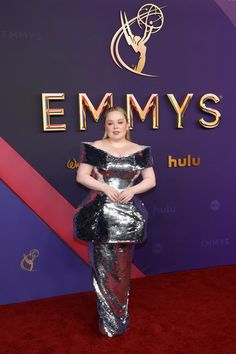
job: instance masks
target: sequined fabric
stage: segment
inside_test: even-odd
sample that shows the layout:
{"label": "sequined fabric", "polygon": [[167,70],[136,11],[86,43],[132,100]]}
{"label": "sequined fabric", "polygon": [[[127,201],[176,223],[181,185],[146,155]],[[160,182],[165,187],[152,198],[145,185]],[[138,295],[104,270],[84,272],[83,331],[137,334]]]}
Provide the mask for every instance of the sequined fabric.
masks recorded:
{"label": "sequined fabric", "polygon": [[[127,203],[117,203],[113,202],[102,192],[91,190],[85,199],[78,205],[73,218],[74,237],[80,239],[89,241],[89,254],[92,279],[93,284],[96,294],[96,301],[99,318],[99,329],[101,333],[109,337],[119,335],[127,331],[130,320],[130,316],[128,312],[128,308],[130,288],[130,277],[134,247],[136,243],[144,241],[147,235],[147,227],[148,213],[146,207],[139,197],[135,196]],[[117,157],[100,149],[95,147],[88,142],[82,142],[81,146],[79,162],[86,163],[93,166],[92,176],[96,179],[115,187],[119,191],[133,185],[141,170],[145,168],[153,165],[153,160],[150,146],[144,146],[138,151],[128,156],[121,157]]]}
{"label": "sequined fabric", "polygon": [[[74,214],[73,223],[74,237],[80,239],[94,242],[99,241],[109,243],[139,243],[144,241],[147,237],[147,228],[148,212],[144,204],[136,194],[128,203],[117,203],[112,201],[103,192],[91,190],[86,198],[78,206]],[[102,181],[114,187],[120,191],[128,187],[133,185],[141,170],[154,164],[151,150],[151,146],[144,146],[138,151],[127,156],[117,157],[94,146],[89,142],[81,142],[81,146],[79,162],[90,164],[94,167],[91,175],[98,180]]]}
{"label": "sequined fabric", "polygon": [[130,316],[128,310],[130,287],[130,277],[134,246],[136,245],[129,243],[103,243],[95,241],[97,242],[89,242],[89,255],[93,285],[96,293],[96,301],[99,320],[99,329],[101,333],[109,337],[119,335],[127,331],[130,321]]}

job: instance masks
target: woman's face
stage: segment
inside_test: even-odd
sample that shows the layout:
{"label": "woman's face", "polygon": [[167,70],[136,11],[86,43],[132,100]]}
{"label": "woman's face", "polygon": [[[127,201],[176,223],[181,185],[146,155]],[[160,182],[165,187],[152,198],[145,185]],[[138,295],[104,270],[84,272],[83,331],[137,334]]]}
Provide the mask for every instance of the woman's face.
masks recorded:
{"label": "woman's face", "polygon": [[112,111],[114,112],[109,112],[107,116],[106,117],[105,125],[105,129],[109,138],[113,139],[118,140],[124,137],[125,137],[128,126],[128,124],[125,117],[121,112],[117,111]]}

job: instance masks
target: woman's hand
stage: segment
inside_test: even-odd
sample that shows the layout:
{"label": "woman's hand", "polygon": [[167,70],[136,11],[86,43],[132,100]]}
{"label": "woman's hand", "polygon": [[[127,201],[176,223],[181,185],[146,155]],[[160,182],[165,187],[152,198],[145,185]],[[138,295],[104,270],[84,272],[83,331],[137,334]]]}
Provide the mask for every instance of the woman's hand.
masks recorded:
{"label": "woman's hand", "polygon": [[104,193],[114,202],[119,202],[120,193],[116,188],[105,183],[103,190]]}
{"label": "woman's hand", "polygon": [[113,202],[120,203],[126,203],[132,199],[135,193],[134,192],[132,188],[133,187],[128,187],[124,189],[124,190],[120,192],[114,187],[107,184],[105,184],[103,190],[103,191]]}
{"label": "woman's hand", "polygon": [[134,191],[133,191],[132,187],[128,187],[126,188],[122,191],[120,193],[119,202],[122,203],[126,203],[132,199],[134,195]]}

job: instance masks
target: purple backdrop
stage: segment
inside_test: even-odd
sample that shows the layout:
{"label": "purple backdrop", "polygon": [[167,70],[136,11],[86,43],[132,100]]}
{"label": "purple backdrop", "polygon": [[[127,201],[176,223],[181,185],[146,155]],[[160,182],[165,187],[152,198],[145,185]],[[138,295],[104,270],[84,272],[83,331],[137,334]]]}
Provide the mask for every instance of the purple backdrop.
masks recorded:
{"label": "purple backdrop", "polygon": [[[1,136],[75,207],[87,195],[87,190],[76,183],[76,169],[66,169],[67,160],[78,158],[80,141],[92,141],[103,137],[103,125],[93,121],[88,112],[87,131],[79,131],[77,94],[86,92],[96,107],[106,92],[114,93],[114,103],[126,107],[125,94],[133,93],[141,105],[145,104],[151,93],[158,93],[160,104],[160,129],[152,129],[151,116],[142,124],[134,114],[134,128],[131,134],[132,140],[140,144],[152,146],[157,183],[157,188],[140,195],[149,210],[148,241],[135,247],[134,264],[147,275],[235,263],[236,246],[234,204],[236,193],[234,184],[236,175],[234,134],[236,129],[235,108],[235,70],[236,54],[235,35],[236,13],[235,3],[229,1],[197,0],[182,0],[153,2],[159,6],[166,6],[163,10],[165,20],[161,31],[151,37],[147,44],[148,49],[145,72],[157,74],[160,78],[150,78],[137,75],[116,66],[111,57],[109,50],[111,38],[120,26],[119,11],[124,9],[129,19],[135,16],[143,1],[108,1],[104,0],[84,2],[60,0],[51,0],[46,3],[14,0],[2,6],[0,15],[1,23],[0,41],[1,45],[0,69],[1,75]],[[4,304],[83,291],[92,289],[89,267],[67,246],[57,236],[6,184],[0,183],[1,212],[0,221],[1,242],[0,247],[1,264],[0,281],[4,285],[0,293],[0,303]],[[65,118],[53,118],[53,122],[66,121],[67,132],[42,132],[41,92],[65,92],[65,101],[52,103],[51,107],[65,107]],[[203,129],[198,122],[199,117],[211,120],[210,116],[199,109],[199,100],[202,95],[210,92],[222,98],[219,104],[208,104],[220,111],[222,116],[219,126],[214,129]],[[187,93],[195,93],[184,117],[184,129],[176,129],[176,115],[167,97],[167,93],[173,93],[180,103]],[[189,155],[200,158],[200,166],[168,168],[168,156],[183,158]],[[34,263],[34,271],[29,272],[21,268],[20,263],[24,254],[28,254],[33,249],[37,249],[39,254]],[[127,60],[137,60],[132,51],[123,42],[121,49],[127,53]]]}

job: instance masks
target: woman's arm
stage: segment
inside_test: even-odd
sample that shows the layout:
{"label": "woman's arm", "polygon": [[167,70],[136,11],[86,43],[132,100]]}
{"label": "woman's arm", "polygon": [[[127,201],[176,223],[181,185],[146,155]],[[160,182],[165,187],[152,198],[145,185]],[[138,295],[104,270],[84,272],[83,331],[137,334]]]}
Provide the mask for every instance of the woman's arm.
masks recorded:
{"label": "woman's arm", "polygon": [[76,181],[81,184],[93,190],[100,191],[101,191],[107,195],[112,201],[117,202],[119,199],[119,191],[114,187],[109,185],[103,181],[101,179],[100,181],[91,176],[90,175],[93,168],[93,166],[89,164],[85,163],[80,163],[79,169],[77,171]]}
{"label": "woman's arm", "polygon": [[94,177],[90,176],[91,173],[93,169],[93,166],[89,164],[85,163],[80,163],[79,167],[77,171],[76,181],[81,184],[85,186],[90,189],[104,192],[105,182],[96,180]]}
{"label": "woman's arm", "polygon": [[145,192],[150,189],[155,187],[156,185],[156,177],[154,172],[153,167],[148,167],[141,170],[141,173],[143,180],[139,183],[130,187],[134,194],[137,194]]}

